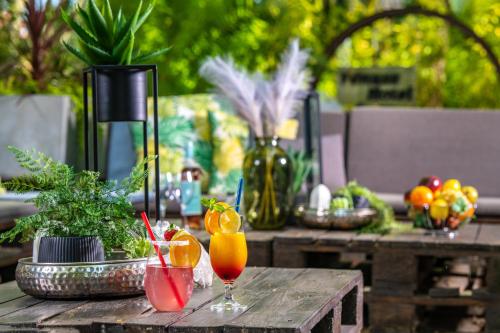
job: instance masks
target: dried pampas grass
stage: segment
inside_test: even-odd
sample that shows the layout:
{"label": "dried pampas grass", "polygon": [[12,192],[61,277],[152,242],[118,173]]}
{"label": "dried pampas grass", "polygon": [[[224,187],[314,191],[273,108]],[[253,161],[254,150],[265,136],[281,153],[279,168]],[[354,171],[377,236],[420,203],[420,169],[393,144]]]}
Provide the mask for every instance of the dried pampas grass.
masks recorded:
{"label": "dried pampas grass", "polygon": [[287,120],[293,117],[301,102],[297,97],[299,92],[306,88],[307,77],[305,68],[309,53],[300,49],[298,40],[293,40],[288,49],[282,57],[281,62],[272,80],[266,81],[258,74],[251,74],[244,70],[237,68],[231,58],[224,59],[220,57],[210,58],[204,62],[200,69],[200,75],[216,86],[220,92],[230,100],[240,116],[247,121],[257,137],[272,136],[276,135],[278,128]]}

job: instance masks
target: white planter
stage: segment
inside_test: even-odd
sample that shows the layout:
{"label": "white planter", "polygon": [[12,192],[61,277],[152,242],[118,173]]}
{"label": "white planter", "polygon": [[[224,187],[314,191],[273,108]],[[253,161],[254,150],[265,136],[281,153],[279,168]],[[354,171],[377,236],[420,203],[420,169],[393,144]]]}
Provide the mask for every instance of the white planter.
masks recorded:
{"label": "white planter", "polygon": [[9,178],[23,174],[25,170],[18,166],[12,154],[7,149],[7,145],[12,145],[17,147],[33,149],[40,151],[57,160],[65,162],[72,162],[76,148],[74,143],[76,138],[75,123],[75,116],[72,110],[72,103],[69,96],[36,95],[28,95],[24,96],[0,96],[0,177]]}

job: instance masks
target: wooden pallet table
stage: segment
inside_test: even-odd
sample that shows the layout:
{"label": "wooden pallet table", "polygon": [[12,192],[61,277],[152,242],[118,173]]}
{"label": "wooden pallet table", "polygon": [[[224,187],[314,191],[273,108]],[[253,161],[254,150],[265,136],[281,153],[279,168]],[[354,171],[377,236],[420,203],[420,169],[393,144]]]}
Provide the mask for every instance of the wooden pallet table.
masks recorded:
{"label": "wooden pallet table", "polygon": [[[370,288],[365,298],[369,305],[369,317],[370,327],[373,332],[413,332],[416,324],[416,307],[421,306],[471,306],[480,305],[486,307],[486,323],[487,331],[500,331],[500,225],[469,224],[463,227],[455,239],[427,235],[423,229],[404,234],[375,235],[352,232],[299,229],[288,229],[275,236],[273,243],[273,264],[277,267],[307,267],[314,264],[315,257],[323,253],[360,254],[370,257],[371,267],[371,281],[366,281]],[[486,272],[486,287],[472,294],[461,294],[456,297],[433,297],[418,290],[420,283],[420,271],[425,258],[472,257],[484,258],[489,263]]]}
{"label": "wooden pallet table", "polygon": [[0,286],[0,332],[22,332],[27,330],[34,332],[155,332],[360,332],[362,325],[363,281],[360,271],[319,269],[247,268],[236,282],[234,297],[250,307],[244,312],[229,312],[217,313],[210,311],[210,305],[221,300],[223,293],[223,285],[217,278],[211,288],[195,289],[192,297],[186,308],[180,312],[161,313],[154,311],[145,297],[91,301],[86,300],[64,301],[41,300],[23,294],[13,281]]}

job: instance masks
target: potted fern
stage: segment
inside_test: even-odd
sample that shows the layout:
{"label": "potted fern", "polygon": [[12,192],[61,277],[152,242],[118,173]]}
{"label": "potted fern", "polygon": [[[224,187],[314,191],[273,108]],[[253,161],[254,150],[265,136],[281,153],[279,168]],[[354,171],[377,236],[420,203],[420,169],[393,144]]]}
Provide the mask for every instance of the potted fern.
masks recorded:
{"label": "potted fern", "polygon": [[141,51],[135,47],[135,34],[144,23],[153,10],[154,6],[151,2],[143,12],[143,1],[141,0],[134,13],[131,17],[125,17],[121,9],[115,14],[110,5],[109,0],[105,0],[101,11],[93,0],[88,0],[86,8],[76,7],[76,15],[63,11],[62,18],[71,28],[77,36],[79,43],[79,48],[64,41],[62,42],[70,52],[89,66],[106,65],[97,69],[95,81],[96,87],[97,116],[99,122],[124,121],[145,121],[147,117],[147,72],[130,65],[143,63],[167,51],[167,47],[148,54],[141,55]]}
{"label": "potted fern", "polygon": [[89,171],[75,172],[70,166],[52,159],[44,154],[9,146],[8,148],[15,156],[18,163],[31,173],[14,178],[2,184],[6,189],[21,193],[31,191],[39,191],[37,197],[31,200],[39,211],[35,214],[17,219],[14,228],[0,235],[0,243],[7,240],[12,241],[20,236],[22,242],[38,238],[40,245],[34,247],[34,254],[38,249],[38,257],[34,261],[55,263],[64,262],[87,262],[104,261],[105,255],[117,248],[136,255],[144,255],[145,251],[138,251],[142,243],[138,241],[143,233],[141,225],[137,223],[134,217],[135,209],[128,200],[128,195],[140,189],[147,172],[143,167],[154,158],[148,158],[134,168],[129,177],[119,183],[99,180],[99,172]]}

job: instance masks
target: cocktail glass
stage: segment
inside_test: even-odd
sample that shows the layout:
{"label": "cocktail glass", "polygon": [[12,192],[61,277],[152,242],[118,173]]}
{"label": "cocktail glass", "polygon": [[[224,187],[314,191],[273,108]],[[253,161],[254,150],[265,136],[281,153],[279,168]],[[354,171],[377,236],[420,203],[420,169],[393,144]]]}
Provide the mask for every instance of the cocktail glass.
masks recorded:
{"label": "cocktail glass", "polygon": [[[211,306],[211,311],[242,311],[248,307],[241,304],[234,300],[232,293],[233,285],[235,281],[244,270],[247,260],[247,248],[245,235],[242,229],[229,232],[225,232],[223,227],[221,230],[216,232],[211,236],[209,253],[212,267],[217,276],[224,282],[224,298],[222,302]],[[219,225],[221,225],[221,219],[225,218],[222,213],[219,218]]]}
{"label": "cocktail glass", "polygon": [[[146,266],[146,272],[144,280],[144,286],[147,298],[154,308],[158,311],[180,311],[186,306],[193,292],[193,267],[189,264],[190,260],[188,247],[189,241],[151,241],[151,247]],[[163,261],[159,260],[158,252],[162,255]],[[155,251],[155,246],[159,251]]]}

